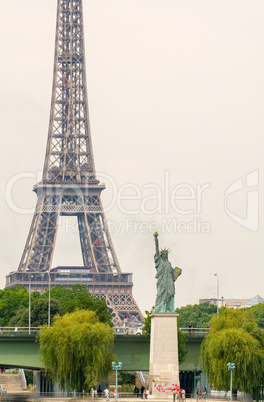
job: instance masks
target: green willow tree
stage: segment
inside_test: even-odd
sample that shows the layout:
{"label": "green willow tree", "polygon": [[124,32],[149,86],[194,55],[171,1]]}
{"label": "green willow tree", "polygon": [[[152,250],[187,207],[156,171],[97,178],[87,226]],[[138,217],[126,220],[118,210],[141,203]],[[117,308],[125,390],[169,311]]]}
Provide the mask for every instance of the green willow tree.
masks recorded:
{"label": "green willow tree", "polygon": [[112,370],[111,364],[115,356],[109,351],[112,349],[114,341],[114,331],[108,324],[100,323],[95,313],[96,312],[90,311],[79,310],[73,313],[66,314],[62,317],[56,316],[52,327],[45,326],[41,328],[39,339],[40,343],[41,359],[44,364],[45,371],[50,374],[53,379],[58,381],[61,388],[69,386],[71,390],[86,391],[95,386],[101,379],[105,379]]}
{"label": "green willow tree", "polygon": [[262,380],[264,369],[264,334],[259,328],[252,314],[249,310],[245,309],[234,310],[234,309],[221,308],[221,312],[218,318],[214,317],[210,322],[210,330],[201,346],[201,357],[203,368],[207,375],[208,381],[215,389],[228,391],[230,388],[230,373],[227,367],[227,363],[235,363],[235,369],[233,372],[233,388],[248,393],[252,393],[258,387]]}
{"label": "green willow tree", "polygon": [[259,303],[259,304],[252,306],[249,310],[253,313],[254,317],[255,318],[257,323],[260,328],[264,328],[264,303]]}
{"label": "green willow tree", "polygon": [[[180,323],[178,319],[177,323],[178,331],[178,352],[179,364],[183,363],[184,362],[189,349],[186,348],[186,336],[180,329]],[[144,319],[143,334],[146,335],[150,335],[151,329],[151,316],[150,316],[154,308],[154,305],[149,313],[149,311],[145,311],[146,316]]]}

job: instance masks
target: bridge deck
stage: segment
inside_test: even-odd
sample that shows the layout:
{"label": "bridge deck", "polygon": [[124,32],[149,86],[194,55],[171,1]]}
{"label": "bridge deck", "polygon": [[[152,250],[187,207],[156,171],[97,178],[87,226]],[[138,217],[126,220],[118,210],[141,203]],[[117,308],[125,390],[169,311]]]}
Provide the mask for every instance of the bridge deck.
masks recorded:
{"label": "bridge deck", "polygon": [[[14,328],[2,328],[0,334],[0,366],[30,369],[37,369],[44,368],[40,358],[39,345],[37,338],[38,329],[30,329],[30,334],[28,333],[29,329],[25,328],[14,331]],[[149,371],[149,365],[150,337],[141,335],[116,335],[114,345],[113,352],[117,357],[118,361],[122,361],[123,365],[121,369],[129,371]],[[180,366],[180,370],[187,371],[200,370],[200,365],[199,359],[200,355],[200,344],[204,338],[205,334],[195,330],[194,334],[187,332],[187,343],[186,345],[189,350],[185,362]]]}

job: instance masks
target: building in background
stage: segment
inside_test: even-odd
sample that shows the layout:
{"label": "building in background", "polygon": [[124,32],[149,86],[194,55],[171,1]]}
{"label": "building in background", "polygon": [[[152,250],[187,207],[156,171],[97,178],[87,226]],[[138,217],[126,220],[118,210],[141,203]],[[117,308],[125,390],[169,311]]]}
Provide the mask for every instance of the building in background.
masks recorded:
{"label": "building in background", "polygon": [[215,298],[199,299],[199,304],[206,303],[211,304],[218,305],[219,308],[223,306],[233,308],[250,307],[257,304],[262,303],[264,303],[264,299],[261,296],[257,295],[250,299],[224,299],[224,297],[223,297],[219,299]]}

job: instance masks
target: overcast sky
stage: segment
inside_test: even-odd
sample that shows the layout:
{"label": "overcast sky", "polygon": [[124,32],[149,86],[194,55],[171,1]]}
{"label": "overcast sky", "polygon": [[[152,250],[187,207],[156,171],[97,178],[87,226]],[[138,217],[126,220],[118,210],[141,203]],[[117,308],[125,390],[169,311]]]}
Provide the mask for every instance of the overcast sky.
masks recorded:
{"label": "overcast sky", "polygon": [[[143,312],[154,304],[156,289],[155,281],[153,228],[157,225],[160,233],[160,245],[171,248],[170,260],[173,266],[181,267],[183,272],[176,284],[176,306],[198,303],[199,298],[216,297],[216,272],[219,276],[220,296],[227,298],[250,298],[258,294],[263,297],[264,232],[263,184],[264,178],[263,136],[264,126],[263,112],[264,102],[264,24],[264,0],[83,0],[89,106],[95,162],[98,176],[107,187],[102,196],[116,252],[123,272],[133,272],[134,296]],[[36,174],[42,171],[47,137],[52,81],[56,15],[56,0],[1,0],[1,86],[0,107],[1,129],[1,256],[0,287],[5,287],[5,277],[10,271],[17,270],[29,230],[36,201],[32,188],[37,181]],[[81,265],[82,261],[78,235],[71,220],[63,217],[58,235],[53,265]]]}

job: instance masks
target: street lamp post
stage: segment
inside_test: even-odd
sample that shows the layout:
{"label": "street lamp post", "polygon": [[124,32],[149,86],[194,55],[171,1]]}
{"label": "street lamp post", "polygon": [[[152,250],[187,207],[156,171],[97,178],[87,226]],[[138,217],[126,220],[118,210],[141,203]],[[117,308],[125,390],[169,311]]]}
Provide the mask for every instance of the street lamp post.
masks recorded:
{"label": "street lamp post", "polygon": [[48,270],[49,285],[49,295],[48,310],[48,327],[50,327],[50,273]]}
{"label": "street lamp post", "polygon": [[31,278],[35,277],[34,276],[30,274],[29,275],[29,335],[31,332]]}
{"label": "street lamp post", "polygon": [[235,363],[227,363],[228,369],[230,372],[230,402],[232,402],[232,372],[235,368]]}
{"label": "street lamp post", "polygon": [[216,276],[217,280],[217,318],[219,315],[219,281],[218,274],[216,273],[213,275]]}
{"label": "street lamp post", "polygon": [[118,362],[117,364],[114,362],[112,362],[112,369],[116,371],[116,402],[118,398],[118,385],[117,381],[118,377],[118,370],[120,370],[122,366],[122,362]]}

